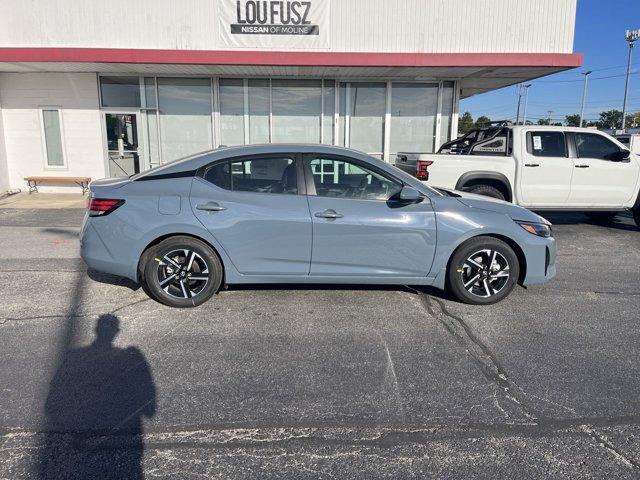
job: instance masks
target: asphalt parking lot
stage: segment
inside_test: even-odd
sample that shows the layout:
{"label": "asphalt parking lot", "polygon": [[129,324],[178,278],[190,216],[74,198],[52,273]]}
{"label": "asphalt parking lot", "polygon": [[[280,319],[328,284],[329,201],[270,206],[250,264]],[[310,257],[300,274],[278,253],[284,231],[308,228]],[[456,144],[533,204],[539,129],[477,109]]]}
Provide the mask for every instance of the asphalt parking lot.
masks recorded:
{"label": "asphalt parking lot", "polygon": [[508,300],[489,308],[460,305],[433,291],[408,288],[246,288],[226,290],[196,310],[173,310],[149,300],[141,289],[130,282],[87,271],[78,256],[77,238],[82,210],[0,209],[0,478],[237,478],[637,478],[640,470],[640,232],[626,216],[607,226],[591,224],[580,214],[550,215],[559,245],[558,276],[551,284],[516,290]]}

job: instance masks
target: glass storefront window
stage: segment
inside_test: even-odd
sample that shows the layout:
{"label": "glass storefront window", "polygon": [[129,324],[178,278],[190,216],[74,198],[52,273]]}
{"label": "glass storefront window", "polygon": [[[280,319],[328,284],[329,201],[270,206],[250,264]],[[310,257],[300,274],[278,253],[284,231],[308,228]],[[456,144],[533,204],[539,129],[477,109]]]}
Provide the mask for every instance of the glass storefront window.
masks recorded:
{"label": "glass storefront window", "polygon": [[140,81],[139,77],[120,76],[114,76],[110,77],[104,76],[100,78],[101,101],[102,107],[115,108],[138,108],[141,106],[140,97]]}
{"label": "glass storefront window", "polygon": [[272,142],[277,143],[320,143],[320,125],[322,109],[322,82],[318,80],[272,80],[272,131],[273,135]]}
{"label": "glass storefront window", "polygon": [[442,98],[441,117],[440,140],[438,145],[436,145],[436,150],[443,144],[451,140],[453,134],[451,132],[451,124],[454,108],[454,82],[443,82]]}
{"label": "glass storefront window", "polygon": [[342,145],[369,153],[375,153],[379,154],[383,152],[384,134],[384,120],[386,109],[386,83],[380,83],[365,82],[359,83],[353,82],[348,84],[341,84],[340,100],[341,110],[340,132]]}
{"label": "glass storefront window", "polygon": [[334,144],[334,125],[335,103],[335,81],[323,80],[323,136],[322,143],[331,145]]}
{"label": "glass storefront window", "polygon": [[270,140],[269,129],[270,83],[268,79],[251,79],[248,81],[249,129],[249,143],[253,144],[268,143]]}
{"label": "glass storefront window", "polygon": [[438,84],[404,83],[392,83],[391,106],[390,152],[392,155],[398,152],[422,152],[429,153],[434,151],[436,127],[436,119],[438,107]]}
{"label": "glass storefront window", "polygon": [[213,148],[212,121],[212,103],[211,82],[209,78],[158,78],[158,101],[160,113],[160,129],[162,157],[164,163],[186,156]]}
{"label": "glass storefront window", "polygon": [[241,145],[245,143],[244,138],[244,81],[241,79],[219,79],[220,119],[220,131],[221,135],[220,144],[227,146]]}

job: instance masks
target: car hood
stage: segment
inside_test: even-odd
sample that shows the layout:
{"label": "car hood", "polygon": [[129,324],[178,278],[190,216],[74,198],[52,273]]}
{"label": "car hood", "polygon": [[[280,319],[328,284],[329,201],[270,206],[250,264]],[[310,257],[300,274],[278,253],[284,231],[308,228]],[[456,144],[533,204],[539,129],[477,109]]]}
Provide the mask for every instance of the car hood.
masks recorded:
{"label": "car hood", "polygon": [[468,207],[488,211],[506,215],[514,220],[535,223],[542,223],[550,225],[552,224],[543,217],[532,212],[524,208],[505,201],[461,191],[445,190],[445,194],[456,198],[461,203]]}

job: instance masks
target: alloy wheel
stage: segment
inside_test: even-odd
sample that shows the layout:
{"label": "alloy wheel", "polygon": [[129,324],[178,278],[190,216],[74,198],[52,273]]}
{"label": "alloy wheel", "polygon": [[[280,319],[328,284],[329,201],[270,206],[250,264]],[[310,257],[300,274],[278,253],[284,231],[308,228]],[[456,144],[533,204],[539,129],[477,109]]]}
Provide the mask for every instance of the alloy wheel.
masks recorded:
{"label": "alloy wheel", "polygon": [[202,292],[208,284],[210,276],[207,264],[201,255],[190,249],[179,249],[171,251],[162,257],[154,259],[158,262],[157,273],[157,278],[161,289],[169,295],[176,298],[184,299],[193,298]]}
{"label": "alloy wheel", "polygon": [[483,298],[489,298],[499,293],[507,284],[510,277],[509,261],[499,251],[490,249],[484,249],[476,252],[469,256],[465,261],[460,271],[464,288],[473,295]]}

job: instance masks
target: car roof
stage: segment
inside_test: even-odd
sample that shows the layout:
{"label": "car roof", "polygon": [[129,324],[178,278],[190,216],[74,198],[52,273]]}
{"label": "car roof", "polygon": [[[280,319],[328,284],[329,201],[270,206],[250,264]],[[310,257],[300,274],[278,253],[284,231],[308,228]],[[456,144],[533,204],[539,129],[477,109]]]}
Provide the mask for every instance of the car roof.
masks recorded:
{"label": "car roof", "polygon": [[259,154],[298,153],[320,153],[338,155],[345,155],[361,159],[374,164],[383,162],[360,151],[337,146],[318,144],[294,143],[279,143],[277,144],[258,144],[224,147],[202,152],[167,163],[159,167],[142,172],[131,178],[135,180],[150,175],[167,175],[196,170],[217,160]]}

